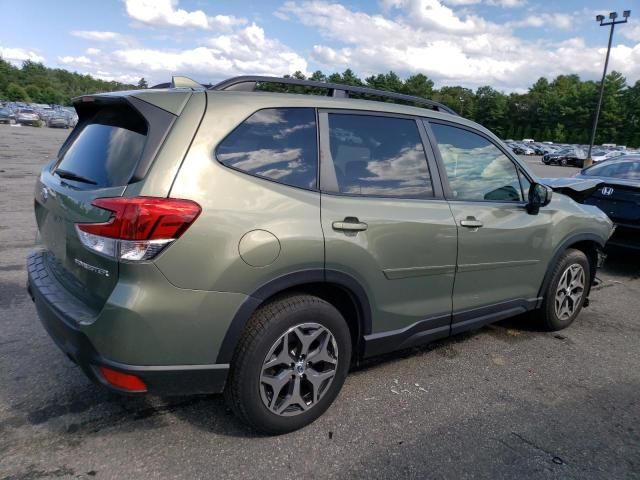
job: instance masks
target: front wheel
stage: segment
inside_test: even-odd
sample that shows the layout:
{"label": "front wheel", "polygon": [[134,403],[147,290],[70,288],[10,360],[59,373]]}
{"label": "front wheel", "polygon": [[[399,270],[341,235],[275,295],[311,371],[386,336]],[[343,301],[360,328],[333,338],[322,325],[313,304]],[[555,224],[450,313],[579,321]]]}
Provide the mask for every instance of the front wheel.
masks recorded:
{"label": "front wheel", "polygon": [[259,308],[251,318],[232,360],[229,381],[225,390],[225,396],[228,404],[241,419],[258,431],[269,434],[282,434],[301,428],[311,423],[325,412],[337,396],[347,375],[351,358],[351,340],[348,326],[339,311],[329,303],[317,297],[300,294],[285,297]]}
{"label": "front wheel", "polygon": [[567,167],[568,162],[566,158],[562,158],[560,162],[561,166],[565,167],[566,165]]}
{"label": "front wheel", "polygon": [[583,307],[589,291],[591,279],[589,262],[586,256],[582,251],[574,249],[568,249],[561,256],[553,270],[550,282],[544,294],[544,301],[540,312],[542,325],[546,330],[553,331],[564,329],[574,321]]}

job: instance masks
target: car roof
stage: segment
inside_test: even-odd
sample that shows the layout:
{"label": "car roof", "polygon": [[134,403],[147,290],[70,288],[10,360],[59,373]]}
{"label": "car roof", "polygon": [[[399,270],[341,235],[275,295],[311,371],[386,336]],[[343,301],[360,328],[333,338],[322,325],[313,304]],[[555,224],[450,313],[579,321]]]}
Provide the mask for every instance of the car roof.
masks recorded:
{"label": "car roof", "polygon": [[207,95],[214,96],[244,103],[251,102],[257,110],[262,108],[289,107],[302,107],[331,109],[360,110],[374,112],[401,114],[443,120],[458,123],[491,133],[479,124],[460,116],[427,108],[417,107],[397,103],[349,98],[315,95],[258,91],[254,92],[232,91],[223,91],[207,90]]}

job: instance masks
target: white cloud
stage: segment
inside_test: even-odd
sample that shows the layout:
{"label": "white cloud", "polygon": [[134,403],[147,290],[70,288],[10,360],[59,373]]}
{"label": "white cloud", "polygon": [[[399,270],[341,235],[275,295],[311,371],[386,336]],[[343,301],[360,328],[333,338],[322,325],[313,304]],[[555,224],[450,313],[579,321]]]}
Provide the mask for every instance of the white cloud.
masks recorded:
{"label": "white cloud", "polygon": [[448,5],[455,6],[465,6],[478,4],[483,3],[487,5],[492,6],[507,8],[512,8],[524,6],[527,3],[526,0],[460,0],[444,0],[442,1]]}
{"label": "white cloud", "polygon": [[[385,16],[356,11],[342,5],[320,0],[299,2],[286,2],[279,10],[331,40],[331,44],[318,43],[312,47],[310,58],[331,71],[351,68],[362,76],[392,70],[404,76],[420,72],[434,79],[437,85],[461,85],[469,87],[488,85],[509,91],[520,90],[529,86],[540,76],[552,78],[560,74],[577,73],[586,78],[597,78],[604,58],[603,49],[587,46],[581,38],[565,42],[554,42],[544,39],[532,41],[516,37],[514,24],[498,24],[466,12],[460,13],[435,0],[386,0],[383,5],[391,15]],[[640,77],[640,43],[634,47],[615,45],[612,49],[610,68],[620,70],[631,82]],[[570,19],[564,14],[542,14],[543,20],[557,29],[571,27]],[[539,20],[525,19],[532,26],[540,26]]]}
{"label": "white cloud", "polygon": [[202,10],[187,11],[183,9],[178,8],[178,0],[125,0],[125,4],[127,13],[130,17],[144,24],[155,26],[160,26],[187,27],[205,29],[213,28],[227,30],[234,26],[245,24],[247,20],[231,16],[221,15],[209,16]]}
{"label": "white cloud", "polygon": [[496,6],[507,8],[513,8],[520,7],[524,6],[527,2],[526,0],[487,0],[487,5]]}
{"label": "white cloud", "polygon": [[444,0],[444,1],[447,5],[456,6],[464,6],[478,4],[482,2],[482,0]]}
{"label": "white cloud", "polygon": [[59,61],[64,64],[67,65],[71,65],[80,64],[85,65],[93,63],[88,57],[84,56],[72,57],[74,56],[64,56],[62,57],[58,57]]}
{"label": "white cloud", "polygon": [[39,54],[32,50],[21,48],[12,48],[4,47],[0,46],[0,57],[9,62],[16,64],[20,64],[24,61],[29,60],[35,62],[44,62],[45,58]]}
{"label": "white cloud", "polygon": [[71,31],[71,35],[91,41],[116,43],[122,45],[131,45],[135,44],[135,40],[126,35],[120,33],[109,31],[99,31],[79,30]]}
{"label": "white cloud", "polygon": [[630,25],[625,25],[619,30],[623,36],[633,41],[640,42],[640,25],[634,25],[636,26]]}
{"label": "white cloud", "polygon": [[145,48],[129,49],[121,49],[113,52],[111,62],[133,71],[139,72],[141,76],[149,77],[151,72],[155,72],[155,77],[167,78],[172,74],[182,73],[192,75],[204,81],[219,80],[225,77],[241,74],[281,75],[298,70],[307,73],[308,67],[305,59],[279,41],[266,36],[263,29],[254,23],[231,34],[212,37],[207,41],[207,45],[183,50],[165,50]]}
{"label": "white cloud", "polygon": [[[204,82],[212,82],[238,74],[281,75],[299,70],[308,75],[310,69],[307,61],[315,62],[311,67],[333,72],[351,68],[361,77],[392,70],[403,76],[423,72],[436,82],[436,86],[457,85],[474,88],[485,84],[508,91],[523,91],[541,76],[552,78],[560,74],[575,73],[590,79],[599,78],[604,58],[604,45],[593,46],[579,35],[577,27],[573,37],[563,41],[554,41],[543,37],[532,40],[521,36],[519,30],[522,26],[571,31],[573,17],[563,13],[538,13],[533,7],[510,22],[500,24],[478,15],[472,4],[514,7],[525,4],[523,0],[380,0],[380,13],[370,13],[329,0],[305,0],[287,1],[273,14],[281,20],[300,23],[310,31],[321,35],[305,52],[299,46],[287,46],[258,25],[233,16],[211,15],[202,10],[181,10],[178,0],[123,0],[129,14],[138,24],[172,28],[159,33],[190,40],[192,44],[185,48],[176,42],[169,46],[153,47],[139,43],[131,36],[111,31],[77,30],[71,34],[88,40],[85,50],[58,57],[58,62],[106,79],[130,81],[145,77],[152,83],[166,82],[172,74],[183,74]],[[631,83],[640,78],[640,26],[624,25],[612,49],[610,68],[621,71]],[[208,38],[183,37],[183,32],[194,28],[208,32]],[[20,49],[23,60],[27,51]],[[27,52],[40,58],[37,52]]]}
{"label": "white cloud", "polygon": [[535,14],[529,15],[521,20],[509,23],[508,25],[514,27],[536,27],[536,28],[549,26],[560,29],[569,29],[573,26],[574,20],[573,15],[558,13],[544,13],[540,14]]}

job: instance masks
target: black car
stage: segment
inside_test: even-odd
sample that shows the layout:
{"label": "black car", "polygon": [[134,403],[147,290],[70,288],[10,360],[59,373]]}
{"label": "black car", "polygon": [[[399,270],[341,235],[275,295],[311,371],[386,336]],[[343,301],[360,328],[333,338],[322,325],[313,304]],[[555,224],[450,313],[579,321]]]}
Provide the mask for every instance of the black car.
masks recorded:
{"label": "black car", "polygon": [[584,165],[584,161],[586,157],[584,150],[580,148],[572,147],[552,153],[548,153],[543,156],[542,161],[544,164],[551,165],[557,165],[566,166],[570,165],[582,168]]}
{"label": "black car", "polygon": [[12,124],[16,122],[16,117],[14,113],[9,109],[8,108],[0,107],[0,123]]}
{"label": "black car", "polygon": [[573,178],[586,179],[596,179],[602,182],[594,192],[584,200],[584,203],[597,206],[606,213],[617,226],[615,232],[608,244],[640,250],[640,155],[630,155],[615,158],[594,165],[583,170]]}

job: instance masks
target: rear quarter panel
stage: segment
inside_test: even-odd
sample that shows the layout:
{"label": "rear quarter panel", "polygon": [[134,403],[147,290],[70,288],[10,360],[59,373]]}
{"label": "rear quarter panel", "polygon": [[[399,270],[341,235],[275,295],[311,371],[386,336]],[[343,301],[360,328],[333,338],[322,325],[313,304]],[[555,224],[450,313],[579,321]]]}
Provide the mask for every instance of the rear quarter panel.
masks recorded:
{"label": "rear quarter panel", "polygon": [[[188,231],[157,260],[156,264],[171,283],[181,288],[251,294],[267,282],[279,276],[296,271],[311,269],[322,269],[324,265],[324,241],[320,221],[320,193],[290,187],[232,170],[218,163],[214,154],[217,145],[230,132],[257,109],[269,107],[233,95],[208,94],[208,106],[200,128],[178,173],[170,193],[172,197],[194,200],[202,206],[202,213]],[[279,254],[273,262],[262,266],[251,266],[242,259],[239,253],[239,242],[245,234],[255,230],[270,232],[277,238]],[[283,107],[292,106],[281,100],[271,106]],[[260,258],[259,246],[251,253]]]}

